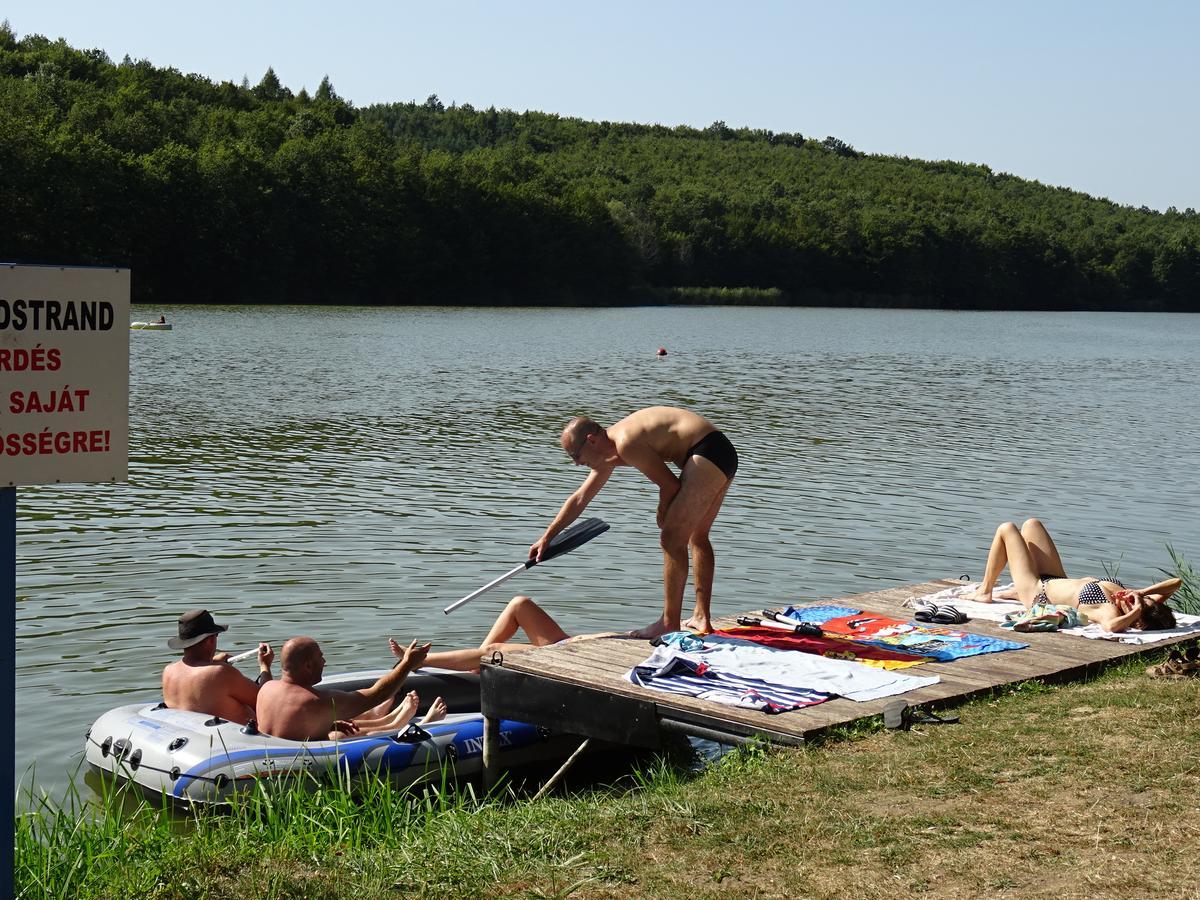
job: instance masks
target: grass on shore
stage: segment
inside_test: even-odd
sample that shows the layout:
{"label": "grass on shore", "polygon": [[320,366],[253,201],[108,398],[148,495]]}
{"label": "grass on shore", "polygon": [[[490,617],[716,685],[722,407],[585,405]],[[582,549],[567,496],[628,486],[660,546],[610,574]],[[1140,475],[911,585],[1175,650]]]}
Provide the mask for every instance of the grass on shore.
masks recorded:
{"label": "grass on shore", "polygon": [[1169,681],[1146,678],[1143,661],[1131,661],[1090,681],[1052,688],[1029,683],[959,707],[962,724],[888,733],[870,721],[801,751],[736,752],[699,776],[663,760],[618,787],[530,802],[442,788],[417,797],[375,785],[356,799],[335,784],[315,794],[260,792],[225,816],[198,815],[186,829],[149,807],[127,813],[113,797],[99,817],[45,804],[16,820],[16,879],[19,897],[474,897],[888,897],[904,895],[1127,898],[1190,896],[1200,882],[1200,692],[1200,679]]}
{"label": "grass on shore", "polygon": [[709,305],[786,305],[789,297],[778,288],[736,287],[672,287],[665,290],[666,297],[674,303]]}

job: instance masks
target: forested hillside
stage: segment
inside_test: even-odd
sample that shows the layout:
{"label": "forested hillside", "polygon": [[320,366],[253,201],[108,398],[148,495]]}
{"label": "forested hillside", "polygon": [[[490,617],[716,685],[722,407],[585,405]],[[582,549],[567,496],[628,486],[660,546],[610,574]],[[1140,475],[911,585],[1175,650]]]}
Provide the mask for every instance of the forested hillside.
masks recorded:
{"label": "forested hillside", "polygon": [[991,171],[989,167],[861,154],[838,139],[713,126],[703,130],[577,120],[545,114],[411,102],[357,109],[339,97],[327,78],[313,93],[293,93],[269,70],[257,85],[223,83],[128,59],[116,65],[100,50],[80,50],[37,36],[18,37],[5,25],[0,31],[0,260],[113,264],[133,268],[135,300],[150,302],[603,303],[653,300],[674,286],[778,288],[792,302],[992,308],[1200,309],[1200,215],[1136,209]]}

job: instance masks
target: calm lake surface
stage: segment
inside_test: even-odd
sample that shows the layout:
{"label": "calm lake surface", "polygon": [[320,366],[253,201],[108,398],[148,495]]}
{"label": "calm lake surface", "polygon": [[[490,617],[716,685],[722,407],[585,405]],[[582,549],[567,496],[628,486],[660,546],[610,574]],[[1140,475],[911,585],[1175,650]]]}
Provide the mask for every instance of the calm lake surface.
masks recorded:
{"label": "calm lake surface", "polygon": [[20,488],[18,495],[17,775],[36,762],[36,782],[54,790],[79,763],[84,733],[97,714],[117,704],[157,699],[161,667],[177,656],[165,647],[180,611],[204,605],[231,626],[221,645],[232,652],[306,633],[320,639],[331,671],[387,665],[386,637],[431,639],[440,648],[474,644],[512,592],[531,593],[573,633],[646,625],[660,609],[660,558],[654,521],[657,491],[633,469],[621,469],[588,510],[613,528],[589,545],[527,573],[447,617],[441,608],[516,565],[582,476],[557,446],[566,418],[584,412],[607,424],[641,406],[666,403],[700,410],[728,433],[741,454],[741,469],[712,535],[718,556],[714,611],[722,614],[803,599],[829,598],[936,577],[979,574],[995,524],[1039,514],[1058,538],[1069,571],[1098,575],[1106,563],[1131,583],[1154,581],[1169,562],[1167,543],[1200,565],[1199,475],[1200,317],[1179,315],[975,313],[813,309],[667,308],[580,310],[398,308],[159,307],[136,309],[134,319],[166,312],[174,332],[132,332],[131,336],[130,477],[128,484]]}

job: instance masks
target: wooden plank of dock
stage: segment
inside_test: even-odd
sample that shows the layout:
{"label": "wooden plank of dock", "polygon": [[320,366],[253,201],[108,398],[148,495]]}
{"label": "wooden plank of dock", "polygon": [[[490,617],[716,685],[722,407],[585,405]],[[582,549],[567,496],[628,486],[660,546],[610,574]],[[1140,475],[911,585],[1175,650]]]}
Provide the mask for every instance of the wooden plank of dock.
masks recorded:
{"label": "wooden plank of dock", "polygon": [[[645,640],[620,637],[597,638],[509,653],[499,664],[486,664],[481,668],[482,710],[486,717],[521,720],[570,734],[645,747],[658,747],[663,731],[682,730],[732,742],[756,736],[778,744],[797,745],[822,732],[883,713],[884,708],[900,699],[910,706],[946,706],[1001,687],[1030,680],[1065,681],[1093,673],[1116,661],[1146,653],[1161,654],[1168,646],[1197,638],[1195,634],[1143,646],[1047,632],[1014,634],[993,621],[973,620],[957,628],[984,635],[1013,639],[1030,644],[1026,649],[979,655],[949,662],[931,662],[903,671],[941,677],[939,683],[894,697],[860,703],[839,697],[818,705],[775,715],[670,694],[633,685],[623,677],[628,670],[648,657],[651,648]],[[859,594],[827,602],[911,621],[912,611],[902,605],[910,597],[931,594],[961,582],[944,579]],[[735,616],[716,620],[717,628],[735,625]]]}

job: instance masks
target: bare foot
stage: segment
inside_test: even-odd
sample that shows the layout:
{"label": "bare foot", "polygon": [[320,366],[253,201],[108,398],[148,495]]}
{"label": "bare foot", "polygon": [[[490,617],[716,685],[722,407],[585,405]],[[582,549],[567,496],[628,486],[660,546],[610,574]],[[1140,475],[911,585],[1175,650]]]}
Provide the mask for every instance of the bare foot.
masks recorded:
{"label": "bare foot", "polygon": [[993,603],[992,590],[984,591],[982,589],[978,591],[970,599],[975,602],[984,603]]}
{"label": "bare foot", "polygon": [[651,640],[671,632],[680,630],[678,625],[666,623],[660,619],[643,628],[628,632],[628,637]]}
{"label": "bare foot", "polygon": [[419,697],[416,691],[412,690],[405,696],[403,700],[398,706],[393,720],[399,724],[403,724],[410,720],[417,710],[419,705]]}
{"label": "bare foot", "polygon": [[393,655],[398,659],[403,659],[405,648],[401,645],[393,638],[389,638],[388,643],[389,643],[389,647]]}
{"label": "bare foot", "polygon": [[439,696],[435,699],[426,713],[420,721],[420,724],[425,725],[434,723],[444,718],[447,713],[447,707],[442,697]]}
{"label": "bare foot", "polygon": [[693,616],[683,623],[683,628],[690,631],[702,635],[711,633],[713,630],[710,618],[695,613]]}

